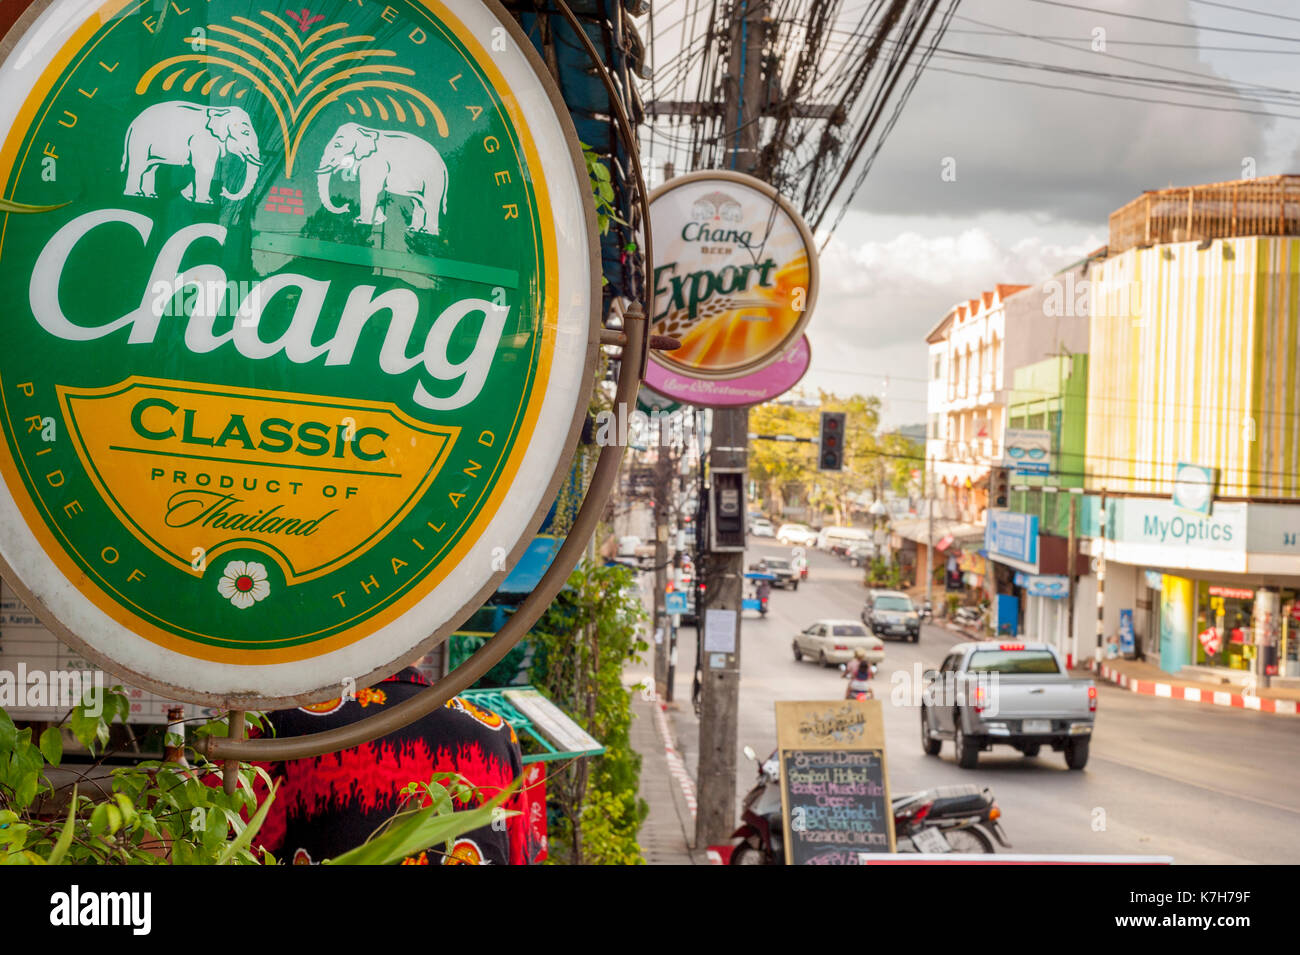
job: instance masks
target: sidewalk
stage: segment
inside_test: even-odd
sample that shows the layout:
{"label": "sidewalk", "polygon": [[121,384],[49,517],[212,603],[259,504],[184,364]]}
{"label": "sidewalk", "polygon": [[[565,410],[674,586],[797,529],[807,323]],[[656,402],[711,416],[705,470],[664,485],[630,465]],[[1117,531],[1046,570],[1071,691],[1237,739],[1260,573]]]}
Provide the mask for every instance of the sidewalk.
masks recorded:
{"label": "sidewalk", "polygon": [[671,729],[672,722],[660,702],[648,699],[637,690],[631,695],[633,720],[630,732],[630,744],[642,757],[639,796],[649,804],[650,809],[637,838],[649,865],[681,865],[704,864],[707,860],[693,855],[690,845],[694,838],[695,802],[694,785],[680,757]]}
{"label": "sidewalk", "polygon": [[[1136,693],[1202,704],[1233,707],[1290,716],[1299,715],[1300,690],[1279,688],[1259,689],[1249,686],[1226,689],[1224,684],[1175,677],[1147,662],[1116,659],[1102,662],[1097,676]],[[1088,661],[1087,671],[1098,671],[1098,666],[1095,661]]]}

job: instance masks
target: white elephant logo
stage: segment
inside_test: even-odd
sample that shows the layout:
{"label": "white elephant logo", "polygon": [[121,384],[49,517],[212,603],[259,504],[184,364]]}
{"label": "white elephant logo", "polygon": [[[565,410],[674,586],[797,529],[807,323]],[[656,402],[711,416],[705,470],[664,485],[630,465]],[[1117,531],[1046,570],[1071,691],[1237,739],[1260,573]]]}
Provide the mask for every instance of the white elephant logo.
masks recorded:
{"label": "white elephant logo", "polygon": [[124,195],[156,198],[155,177],[157,168],[163,165],[191,167],[194,177],[181,193],[186,199],[201,204],[213,204],[212,185],[218,161],[229,153],[243,160],[245,166],[243,186],[234,194],[222,188],[221,197],[235,201],[245,199],[253,188],[261,164],[257,134],[247,113],[242,108],[206,106],[180,101],[170,101],[149,106],[137,116],[126,131],[122,169],[127,173]]}
{"label": "white elephant logo", "polygon": [[446,212],[448,173],[443,159],[431,144],[420,138],[403,132],[379,130],[348,122],[339,127],[324,150],[317,172],[319,194],[323,206],[334,214],[345,214],[349,208],[333,204],[330,193],[332,174],[339,171],[345,180],[360,182],[360,210],[355,222],[366,225],[383,223],[387,219],[378,207],[381,195],[409,197],[413,202],[409,231],[431,235],[439,235],[439,214]]}

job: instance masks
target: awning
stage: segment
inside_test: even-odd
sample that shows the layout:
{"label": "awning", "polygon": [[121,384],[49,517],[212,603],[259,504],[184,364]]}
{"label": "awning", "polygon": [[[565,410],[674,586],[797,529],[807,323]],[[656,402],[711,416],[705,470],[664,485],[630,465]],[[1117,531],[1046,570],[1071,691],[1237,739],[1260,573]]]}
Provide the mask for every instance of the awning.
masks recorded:
{"label": "awning", "polygon": [[499,587],[498,594],[516,596],[526,595],[536,589],[564,539],[555,536],[537,535],[529,545],[527,549]]}
{"label": "awning", "polygon": [[533,686],[466,690],[457,695],[474,704],[493,711],[505,719],[518,735],[522,746],[526,738],[539,745],[544,752],[524,754],[523,763],[541,762],[604,754],[605,748],[561,709]]}

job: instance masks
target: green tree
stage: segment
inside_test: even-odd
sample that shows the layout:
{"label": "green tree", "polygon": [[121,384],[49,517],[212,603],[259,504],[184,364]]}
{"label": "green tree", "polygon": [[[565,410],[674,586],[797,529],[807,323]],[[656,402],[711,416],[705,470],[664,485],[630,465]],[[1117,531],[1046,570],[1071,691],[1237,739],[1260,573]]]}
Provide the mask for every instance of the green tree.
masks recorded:
{"label": "green tree", "polygon": [[643,861],[636,835],[649,807],[638,797],[641,757],[630,744],[631,710],[629,695],[622,682],[623,667],[650,647],[640,636],[640,625],[645,616],[632,569],[584,561],[571,574],[565,587],[533,631],[544,652],[538,654],[545,664],[533,672],[535,683],[558,705],[569,713],[607,749],[603,756],[578,760],[548,783],[548,802],[558,807],[560,819],[550,828],[550,856],[553,861],[574,864],[636,864]]}
{"label": "green tree", "polygon": [[819,432],[821,411],[845,412],[845,463],[842,472],[819,472],[815,444],[758,440],[750,443],[750,477],[761,485],[768,508],[784,514],[784,500],[789,489],[802,486],[810,505],[838,524],[849,524],[852,498],[865,491],[878,496],[888,489],[906,494],[911,471],[923,463],[923,448],[900,434],[880,432],[880,400],[874,396],[853,395],[842,398],[832,393],[820,392],[818,407],[775,402],[756,406],[750,413],[750,431],[759,434],[780,434],[815,438]]}
{"label": "green tree", "polygon": [[[751,443],[749,449],[749,476],[761,486],[767,511],[784,516],[787,491],[806,482],[816,469],[816,452],[813,444],[759,440]],[[817,437],[818,420],[816,410],[790,404],[767,403],[753,408],[750,413],[750,430],[756,434],[789,435],[800,437]]]}

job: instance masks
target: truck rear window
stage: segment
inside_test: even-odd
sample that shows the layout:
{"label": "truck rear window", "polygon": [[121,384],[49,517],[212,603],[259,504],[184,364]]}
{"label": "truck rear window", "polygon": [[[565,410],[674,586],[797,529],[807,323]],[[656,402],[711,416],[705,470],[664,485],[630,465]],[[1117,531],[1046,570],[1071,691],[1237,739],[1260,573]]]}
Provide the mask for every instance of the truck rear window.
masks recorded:
{"label": "truck rear window", "polygon": [[1053,674],[1061,672],[1055,658],[1048,650],[979,650],[972,654],[966,672],[992,672],[1010,674]]}

